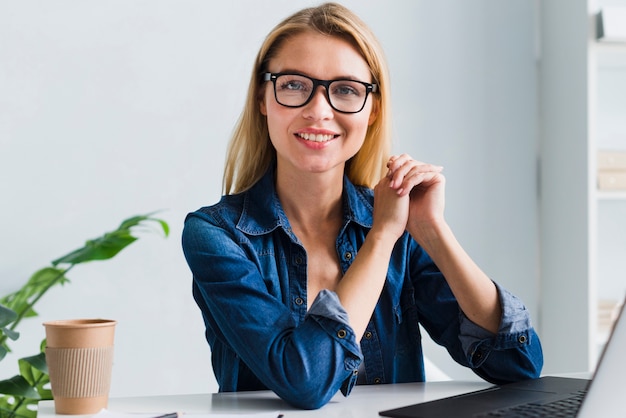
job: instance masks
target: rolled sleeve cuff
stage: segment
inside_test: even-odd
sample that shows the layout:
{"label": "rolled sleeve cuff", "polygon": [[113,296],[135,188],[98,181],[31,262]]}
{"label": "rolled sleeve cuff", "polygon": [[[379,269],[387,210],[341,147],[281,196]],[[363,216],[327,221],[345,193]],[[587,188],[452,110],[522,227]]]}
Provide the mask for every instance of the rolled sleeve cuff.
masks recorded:
{"label": "rolled sleeve cuff", "polygon": [[320,291],[306,315],[311,317],[348,352],[344,361],[344,366],[345,370],[350,372],[349,376],[343,383],[341,387],[341,391],[344,396],[348,396],[357,381],[358,370],[363,358],[360,348],[353,330],[349,324],[347,313],[341,304],[339,299],[336,293],[325,289]]}
{"label": "rolled sleeve cuff", "polygon": [[497,334],[491,333],[468,319],[463,312],[460,312],[460,333],[459,337],[464,351],[472,367],[479,367],[486,359],[490,350],[503,350],[531,343],[532,327],[529,313],[521,300],[503,288],[496,284],[500,300],[502,311],[500,326]]}
{"label": "rolled sleeve cuff", "polygon": [[339,298],[336,293],[326,289],[322,289],[319,293],[306,314],[310,315],[327,318],[338,322],[345,325],[349,325],[348,317],[347,313],[341,304]]}

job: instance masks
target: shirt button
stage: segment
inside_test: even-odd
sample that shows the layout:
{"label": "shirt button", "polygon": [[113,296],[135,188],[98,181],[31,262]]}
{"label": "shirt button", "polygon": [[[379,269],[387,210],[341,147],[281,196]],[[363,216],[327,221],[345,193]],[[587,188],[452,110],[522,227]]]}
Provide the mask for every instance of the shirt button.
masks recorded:
{"label": "shirt button", "polygon": [[369,340],[370,339],[372,338],[372,332],[367,331],[364,335],[365,338]]}
{"label": "shirt button", "polygon": [[298,266],[299,265],[303,263],[303,261],[302,257],[298,256],[299,257],[296,257],[295,262]]}
{"label": "shirt button", "polygon": [[376,384],[380,384],[382,381],[382,379],[378,377],[374,379],[374,383]]}
{"label": "shirt button", "polygon": [[298,305],[302,305],[304,302],[304,300],[302,298],[298,297],[295,299],[295,303]]}
{"label": "shirt button", "polygon": [[346,330],[342,329],[337,332],[337,336],[342,339],[346,337],[347,335],[347,334]]}
{"label": "shirt button", "polygon": [[347,260],[351,260],[352,256],[351,252],[347,252],[345,253],[344,254],[344,259]]}
{"label": "shirt button", "polygon": [[526,335],[520,335],[518,338],[518,342],[521,344],[525,344],[527,342],[527,338]]}

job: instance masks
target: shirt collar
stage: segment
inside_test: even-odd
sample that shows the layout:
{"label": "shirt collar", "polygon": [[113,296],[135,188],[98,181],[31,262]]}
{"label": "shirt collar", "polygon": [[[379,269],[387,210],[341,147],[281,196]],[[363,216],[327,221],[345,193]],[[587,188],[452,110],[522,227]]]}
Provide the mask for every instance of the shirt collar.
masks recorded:
{"label": "shirt collar", "polygon": [[[242,232],[252,235],[260,235],[268,233],[279,227],[281,227],[291,234],[291,227],[278,198],[275,187],[275,170],[272,166],[254,186],[245,193],[242,213],[237,226]],[[345,175],[344,177],[343,205],[344,211],[344,230],[346,225],[352,221],[366,228],[371,228],[372,224],[373,198],[373,192],[367,188],[354,185]]]}

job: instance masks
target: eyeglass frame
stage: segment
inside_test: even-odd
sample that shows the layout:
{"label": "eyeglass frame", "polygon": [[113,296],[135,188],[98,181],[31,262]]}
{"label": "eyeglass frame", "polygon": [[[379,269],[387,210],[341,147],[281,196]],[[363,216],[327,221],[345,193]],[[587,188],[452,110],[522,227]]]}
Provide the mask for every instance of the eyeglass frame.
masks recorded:
{"label": "eyeglass frame", "polygon": [[[313,98],[319,86],[323,86],[325,89],[327,101],[333,110],[346,114],[353,114],[361,112],[365,106],[369,93],[378,93],[378,85],[374,83],[368,83],[360,80],[346,79],[322,80],[301,74],[289,72],[280,72],[278,73],[266,72],[262,74],[262,82],[272,81],[274,93],[275,101],[282,106],[290,108],[298,108],[306,106]],[[339,81],[346,81],[355,82],[361,84],[366,88],[365,95],[361,109],[354,111],[345,111],[337,109],[333,104],[330,98],[329,88],[330,84]],[[287,105],[282,103],[278,100],[276,88],[276,81],[279,76],[292,75],[307,78],[313,82],[311,93],[305,102],[300,105]]]}

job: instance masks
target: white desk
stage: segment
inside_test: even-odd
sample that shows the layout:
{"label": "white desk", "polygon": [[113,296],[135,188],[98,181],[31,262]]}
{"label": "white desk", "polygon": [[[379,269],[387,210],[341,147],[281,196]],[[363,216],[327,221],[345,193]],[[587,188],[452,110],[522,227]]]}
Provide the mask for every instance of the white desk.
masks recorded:
{"label": "white desk", "polygon": [[[309,411],[295,409],[277,397],[273,392],[267,391],[207,394],[176,395],[120,398],[110,398],[107,410],[121,412],[154,413],[155,415],[175,411],[198,414],[217,413],[247,413],[269,411],[280,411],[286,418],[301,417],[348,418],[379,418],[378,411],[441,398],[471,391],[483,389],[492,386],[488,382],[476,381],[461,382],[457,381],[445,381],[441,382],[415,383],[368,386],[356,386],[346,399],[340,393],[321,409]],[[55,415],[53,401],[43,401],[39,403],[38,418],[70,417],[63,415]]]}

